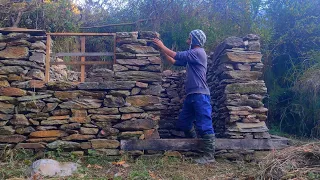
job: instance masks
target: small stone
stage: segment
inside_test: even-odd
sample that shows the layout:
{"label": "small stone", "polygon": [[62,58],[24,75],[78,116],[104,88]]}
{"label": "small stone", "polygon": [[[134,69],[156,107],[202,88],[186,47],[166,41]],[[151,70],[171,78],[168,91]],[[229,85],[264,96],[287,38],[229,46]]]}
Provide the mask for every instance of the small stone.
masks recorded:
{"label": "small stone", "polygon": [[27,59],[29,55],[29,49],[26,47],[15,47],[11,46],[13,47],[6,47],[4,50],[0,51],[0,59]]}
{"label": "small stone", "polygon": [[65,124],[60,126],[60,129],[63,130],[67,130],[80,129],[81,125],[80,123],[72,123],[70,124]]}
{"label": "small stone", "polygon": [[121,117],[121,115],[91,115],[91,119],[95,120],[96,121],[102,121],[117,122]]}
{"label": "small stone", "polygon": [[56,103],[46,103],[46,105],[42,111],[43,112],[51,112],[56,109],[56,107],[60,104]]}
{"label": "small stone", "polygon": [[116,156],[120,155],[120,151],[117,149],[97,149],[95,150],[97,154],[105,156]]}
{"label": "small stone", "polygon": [[82,142],[80,145],[81,149],[91,149],[92,148],[91,143],[92,142]]}
{"label": "small stone", "polygon": [[76,100],[64,102],[59,105],[60,108],[65,109],[94,109],[99,108],[101,107],[101,103],[100,100],[90,99],[78,99],[80,100]]}
{"label": "small stone", "polygon": [[1,102],[0,101],[0,105],[1,109],[0,107],[0,112],[6,114],[13,114],[14,110],[14,106],[15,107],[13,104],[9,104]]}
{"label": "small stone", "polygon": [[90,135],[94,135],[98,134],[99,130],[98,128],[87,128],[81,127],[80,129],[80,133],[83,134]]}
{"label": "small stone", "polygon": [[126,101],[132,105],[132,106],[141,107],[160,103],[160,99],[159,98],[155,96],[145,95],[140,95],[136,96],[133,96],[127,97]]}
{"label": "small stone", "polygon": [[20,143],[14,148],[19,149],[43,149],[46,147],[42,144],[38,143]]}
{"label": "small stone", "polygon": [[133,88],[131,92],[131,95],[138,95],[141,91],[141,89],[139,88]]}
{"label": "small stone", "polygon": [[32,112],[36,113],[41,112],[43,108],[44,108],[46,104],[42,101],[40,100],[36,100],[34,101],[28,101],[19,103],[18,108],[18,112]]}
{"label": "small stone", "polygon": [[57,116],[62,116],[71,114],[71,111],[68,109],[57,109],[59,110],[54,110],[52,113],[52,115]]}
{"label": "small stone", "polygon": [[0,81],[0,88],[3,87],[9,87],[10,85],[8,81],[7,80],[4,80]]}
{"label": "small stone", "polygon": [[36,42],[31,44],[31,48],[29,49],[38,50],[46,50],[46,46],[43,42],[39,41]]}
{"label": "small stone", "polygon": [[66,120],[43,120],[42,122],[41,120],[41,125],[61,125],[66,124],[70,121]]}
{"label": "small stone", "polygon": [[130,107],[125,107],[119,108],[119,111],[122,113],[140,113],[144,112],[144,110],[140,108],[136,107],[128,106]]}
{"label": "small stone", "polygon": [[27,96],[19,97],[16,99],[20,102],[25,101],[31,101],[47,98],[53,96],[49,94],[44,94],[46,95],[37,95]]}
{"label": "small stone", "polygon": [[137,82],[136,81],[136,86],[140,88],[147,88],[148,86],[148,84],[147,83]]}
{"label": "small stone", "polygon": [[38,69],[33,69],[29,71],[26,76],[29,77],[33,78],[31,79],[44,80],[45,77],[44,72]]}
{"label": "small stone", "polygon": [[55,137],[53,138],[30,138],[25,141],[32,143],[45,142],[52,142],[58,139]]}
{"label": "small stone", "polygon": [[156,123],[152,120],[148,119],[137,119],[139,120],[134,120],[126,121],[115,125],[112,127],[119,129],[119,130],[128,131],[146,130],[154,128],[155,124]]}
{"label": "small stone", "polygon": [[120,139],[139,139],[139,137],[143,135],[143,131],[135,131],[131,132],[121,132],[120,135]]}
{"label": "small stone", "polygon": [[32,54],[29,58],[29,61],[35,62],[41,64],[45,64],[45,54],[42,53],[32,52]]}
{"label": "small stone", "polygon": [[14,125],[18,125],[25,126],[31,125],[30,124],[28,120],[25,116],[26,115],[20,114],[16,114],[12,117],[14,118],[10,120],[10,123]]}
{"label": "small stone", "polygon": [[89,123],[91,120],[89,116],[88,115],[86,110],[81,110],[73,109],[71,110],[73,115],[72,116],[70,119],[70,122],[83,123]]}
{"label": "small stone", "polygon": [[[14,115],[6,114],[0,114],[0,120],[3,120],[1,121],[6,120],[10,120],[13,116]],[[0,105],[1,105],[1,104],[0,103]]]}

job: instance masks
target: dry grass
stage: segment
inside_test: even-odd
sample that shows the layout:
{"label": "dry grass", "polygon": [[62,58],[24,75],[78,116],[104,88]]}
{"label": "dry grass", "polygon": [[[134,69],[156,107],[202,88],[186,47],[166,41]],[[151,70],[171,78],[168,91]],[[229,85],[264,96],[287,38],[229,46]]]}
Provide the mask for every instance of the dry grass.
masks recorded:
{"label": "dry grass", "polygon": [[261,164],[261,169],[262,169],[260,177],[262,179],[295,179],[293,178],[300,179],[320,179],[320,142],[316,142],[300,146],[296,146],[290,147],[280,151],[276,151],[270,154],[264,158]]}

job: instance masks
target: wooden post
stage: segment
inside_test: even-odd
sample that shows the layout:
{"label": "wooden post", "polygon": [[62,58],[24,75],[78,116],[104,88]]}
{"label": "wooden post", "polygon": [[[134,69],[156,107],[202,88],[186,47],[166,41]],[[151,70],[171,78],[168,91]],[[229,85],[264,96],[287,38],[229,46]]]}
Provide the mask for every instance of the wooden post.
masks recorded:
{"label": "wooden post", "polygon": [[48,83],[50,79],[50,57],[51,41],[51,36],[49,35],[47,35],[46,46],[46,51],[45,66],[45,82]]}
{"label": "wooden post", "polygon": [[[85,80],[85,66],[83,63],[81,66],[81,79],[80,77],[81,82],[84,82]],[[80,38],[81,44],[81,52],[84,53],[85,51],[85,36],[81,36]],[[81,62],[85,62],[85,56],[81,56]]]}

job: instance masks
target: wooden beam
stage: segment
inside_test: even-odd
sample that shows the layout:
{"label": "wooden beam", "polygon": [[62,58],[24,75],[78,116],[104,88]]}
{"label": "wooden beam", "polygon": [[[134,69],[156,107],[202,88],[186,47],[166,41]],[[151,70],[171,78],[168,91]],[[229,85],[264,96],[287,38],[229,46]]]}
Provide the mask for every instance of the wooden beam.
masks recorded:
{"label": "wooden beam", "polygon": [[78,61],[74,61],[72,62],[52,62],[49,64],[54,65],[103,65],[105,64],[110,65],[114,63],[111,61],[88,61],[82,62]]}
{"label": "wooden beam", "polygon": [[114,56],[114,52],[79,52],[67,53],[61,52],[63,53],[55,53],[51,54],[51,56],[56,57],[65,57],[69,56],[67,57],[74,56],[86,56],[84,57],[92,56],[90,57],[97,56]]}
{"label": "wooden beam", "polygon": [[116,33],[47,33],[47,35],[56,36],[116,36]]}
{"label": "wooden beam", "polygon": [[[121,140],[121,149],[124,150],[187,150],[185,151],[194,150],[198,150],[200,146],[202,139],[153,139],[151,140]],[[282,149],[288,147],[289,141],[288,139],[224,139],[216,138],[216,149],[219,150],[263,150]]]}
{"label": "wooden beam", "polygon": [[[83,64],[81,64],[81,69],[80,67],[81,71],[80,82],[84,82],[85,80],[85,65]],[[80,38],[81,44],[81,52],[84,53],[85,53],[85,36],[81,36]],[[81,56],[81,62],[84,63],[85,61],[85,56]]]}
{"label": "wooden beam", "polygon": [[46,51],[45,66],[45,82],[48,83],[50,79],[50,57],[51,41],[51,36],[49,35],[47,35],[46,46]]}

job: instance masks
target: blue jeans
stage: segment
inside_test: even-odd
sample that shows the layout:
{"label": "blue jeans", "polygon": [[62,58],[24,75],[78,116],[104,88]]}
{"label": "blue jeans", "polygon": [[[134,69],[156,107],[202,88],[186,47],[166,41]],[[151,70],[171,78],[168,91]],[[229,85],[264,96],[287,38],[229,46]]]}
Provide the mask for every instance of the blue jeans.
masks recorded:
{"label": "blue jeans", "polygon": [[214,134],[214,132],[212,124],[212,119],[211,115],[212,109],[210,102],[210,97],[209,95],[201,94],[189,94],[184,101],[183,107],[176,125],[179,130],[186,131],[190,131],[193,127],[193,123],[195,123],[196,130],[197,130],[199,135],[202,136],[206,134]]}

